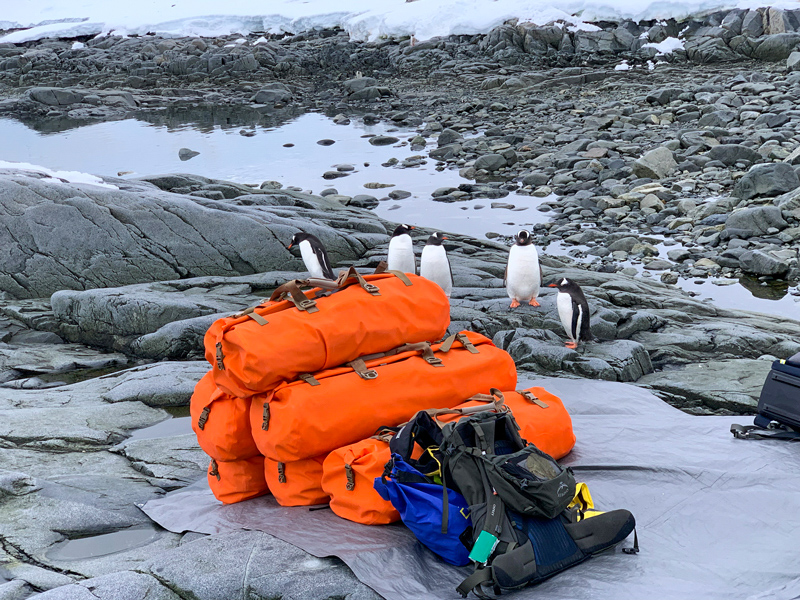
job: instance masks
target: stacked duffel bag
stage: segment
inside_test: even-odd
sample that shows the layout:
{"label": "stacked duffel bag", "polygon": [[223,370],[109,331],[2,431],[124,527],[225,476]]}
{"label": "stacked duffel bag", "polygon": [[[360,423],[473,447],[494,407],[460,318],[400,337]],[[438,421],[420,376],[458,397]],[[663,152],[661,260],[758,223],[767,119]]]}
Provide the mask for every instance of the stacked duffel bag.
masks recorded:
{"label": "stacked duffel bag", "polygon": [[191,403],[192,425],[202,449],[211,457],[207,479],[214,494],[222,503],[234,503],[271,492],[281,506],[328,504],[332,492],[323,489],[323,464],[332,452],[369,438],[381,427],[395,427],[410,420],[419,410],[454,408],[476,394],[488,394],[493,387],[512,391],[517,383],[514,361],[482,334],[466,331],[447,337],[450,315],[449,300],[436,283],[409,273],[382,271],[363,276],[353,268],[341,273],[337,281],[318,279],[291,281],[278,288],[266,302],[214,323],[204,337],[205,355],[213,369],[197,384]]}
{"label": "stacked duffel bag", "polygon": [[192,425],[202,449],[211,457],[207,479],[214,494],[223,503],[234,503],[271,492],[281,506],[328,504],[338,516],[364,524],[385,524],[400,520],[397,511],[376,492],[371,482],[381,475],[391,456],[388,441],[394,432],[421,410],[436,411],[440,423],[486,408],[502,389],[505,405],[515,413],[526,438],[557,459],[566,455],[576,443],[570,418],[559,398],[540,388],[516,391],[517,376],[513,359],[482,334],[466,331],[446,336],[450,320],[449,300],[437,284],[409,273],[381,271],[363,276],[353,268],[341,273],[337,281],[317,279],[289,282],[278,288],[265,303],[214,323],[205,335],[205,353],[212,368],[197,385],[191,403]]}

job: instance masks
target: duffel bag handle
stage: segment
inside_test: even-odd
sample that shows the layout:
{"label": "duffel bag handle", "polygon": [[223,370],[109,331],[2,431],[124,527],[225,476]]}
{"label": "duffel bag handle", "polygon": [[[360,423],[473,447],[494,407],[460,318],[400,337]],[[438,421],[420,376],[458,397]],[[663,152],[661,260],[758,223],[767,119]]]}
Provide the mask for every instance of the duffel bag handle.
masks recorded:
{"label": "duffel bag handle", "polygon": [[467,399],[467,401],[485,402],[485,406],[480,405],[472,407],[467,407],[459,409],[430,409],[426,412],[439,423],[439,416],[450,414],[459,415],[463,416],[485,411],[510,412],[509,408],[505,403],[505,399],[503,393],[496,388],[490,388],[490,395],[482,394],[477,394]]}
{"label": "duffel bag handle", "polygon": [[380,295],[380,291],[378,287],[366,281],[362,275],[356,270],[354,266],[352,266],[345,271],[340,272],[337,282],[339,288],[344,288],[351,284],[349,280],[355,279],[363,290],[374,296]]}
{"label": "duffel bag handle", "polygon": [[450,351],[454,342],[458,341],[466,349],[473,354],[479,353],[466,334],[462,332],[454,334],[447,337],[443,340],[439,349],[442,352],[446,353]]}
{"label": "duffel bag handle", "polygon": [[302,280],[291,280],[276,288],[270,297],[270,301],[275,301],[281,299],[286,299],[292,302],[300,311],[314,312],[318,311],[315,300],[307,297],[300,288],[300,285],[308,283]]}

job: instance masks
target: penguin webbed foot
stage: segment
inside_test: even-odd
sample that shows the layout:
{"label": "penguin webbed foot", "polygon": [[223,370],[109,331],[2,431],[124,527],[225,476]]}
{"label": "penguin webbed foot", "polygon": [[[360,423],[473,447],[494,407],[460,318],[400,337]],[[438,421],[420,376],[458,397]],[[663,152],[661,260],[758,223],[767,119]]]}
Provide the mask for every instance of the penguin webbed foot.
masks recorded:
{"label": "penguin webbed foot", "polygon": [[520,302],[517,300],[513,298],[510,304],[510,308],[516,308],[520,306]]}
{"label": "penguin webbed foot", "polygon": [[571,341],[567,341],[569,342],[565,342],[565,347],[568,348],[573,349],[577,349],[578,344],[576,343],[578,342]]}
{"label": "penguin webbed foot", "polygon": [[533,298],[527,303],[531,306],[535,307],[539,307],[541,306],[539,302],[535,299],[537,298]]}

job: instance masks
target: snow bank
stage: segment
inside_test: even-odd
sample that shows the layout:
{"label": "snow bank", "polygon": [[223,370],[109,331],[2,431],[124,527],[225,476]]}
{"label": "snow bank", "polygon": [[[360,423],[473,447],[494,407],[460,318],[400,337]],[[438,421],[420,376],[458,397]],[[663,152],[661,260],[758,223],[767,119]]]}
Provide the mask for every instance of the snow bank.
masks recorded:
{"label": "snow bank", "polygon": [[96,176],[77,171],[54,171],[45,167],[28,163],[18,162],[11,162],[0,160],[0,169],[15,169],[33,171],[46,175],[48,180],[72,183],[82,183],[110,189],[120,189],[116,186],[105,183],[102,179]]}
{"label": "snow bank", "polygon": [[139,0],[130,3],[105,0],[26,0],[6,3],[2,11],[0,29],[24,29],[5,35],[0,41],[16,43],[49,37],[69,37],[113,33],[120,35],[154,33],[179,36],[214,36],[257,32],[294,33],[317,27],[341,27],[356,40],[373,40],[383,36],[414,35],[419,42],[437,36],[484,33],[510,19],[542,25],[560,20],[578,29],[591,30],[587,22],[601,20],[682,18],[721,9],[769,6],[799,9],[798,1],[717,0],[541,0],[383,0],[379,3],[369,0],[238,0]]}

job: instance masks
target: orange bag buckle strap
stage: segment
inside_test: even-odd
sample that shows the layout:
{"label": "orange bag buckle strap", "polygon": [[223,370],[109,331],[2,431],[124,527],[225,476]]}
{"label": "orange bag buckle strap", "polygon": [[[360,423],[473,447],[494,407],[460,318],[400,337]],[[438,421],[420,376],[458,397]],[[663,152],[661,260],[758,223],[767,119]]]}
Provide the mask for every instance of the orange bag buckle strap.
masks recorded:
{"label": "orange bag buckle strap", "polygon": [[267,431],[269,430],[270,415],[270,411],[269,402],[264,402],[263,408],[262,419],[262,430]]}
{"label": "orange bag buckle strap", "polygon": [[440,347],[440,351],[446,353],[450,351],[454,342],[457,341],[461,343],[463,347],[467,349],[471,354],[475,354],[479,353],[478,349],[474,346],[466,335],[462,333],[458,333],[450,336],[445,339]]}
{"label": "orange bag buckle strap", "polygon": [[282,462],[278,462],[277,465],[278,474],[278,478],[279,482],[283,484],[287,483],[287,481],[285,473],[285,463]]}
{"label": "orange bag buckle strap", "polygon": [[221,478],[218,470],[218,466],[216,460],[212,458],[210,464],[209,476],[215,477],[219,481]]}
{"label": "orange bag buckle strap", "polygon": [[530,391],[522,390],[518,390],[517,393],[524,397],[528,401],[542,408],[548,408],[549,405],[540,400],[534,395]]}
{"label": "orange bag buckle strap", "polygon": [[250,307],[234,315],[235,318],[239,318],[244,316],[248,316],[261,326],[267,325],[268,321],[262,316],[255,312],[255,307]]}
{"label": "orange bag buckle strap", "polygon": [[388,270],[385,272],[392,274],[403,282],[406,287],[413,285],[413,282],[408,278],[406,274],[400,271],[394,270]]}
{"label": "orange bag buckle strap", "polygon": [[365,380],[370,380],[378,378],[378,372],[372,369],[368,369],[365,364],[364,360],[358,358],[346,364],[355,371],[361,378]]}
{"label": "orange bag buckle strap", "polygon": [[320,382],[310,373],[303,373],[298,375],[298,379],[303,381],[308,384],[312,386],[319,386]]}
{"label": "orange bag buckle strap", "polygon": [[202,411],[198,419],[198,427],[200,430],[204,430],[205,425],[208,419],[210,411],[210,406],[206,406]]}
{"label": "orange bag buckle strap", "polygon": [[308,281],[296,280],[292,280],[281,285],[274,291],[270,297],[270,301],[284,299],[292,302],[299,310],[311,313],[319,310],[316,306],[316,301],[306,297],[300,289],[300,285],[308,284]]}
{"label": "orange bag buckle strap", "polygon": [[347,491],[353,491],[355,486],[355,475],[352,466],[349,464],[344,464],[347,482],[346,487]]}
{"label": "orange bag buckle strap", "polygon": [[380,296],[380,291],[378,287],[366,281],[361,274],[356,271],[355,267],[351,267],[346,271],[342,271],[339,276],[338,281],[340,287],[346,287],[347,283],[351,278],[355,278],[361,287],[370,294],[374,296]]}
{"label": "orange bag buckle strap", "polygon": [[425,346],[422,351],[422,358],[429,364],[435,367],[443,367],[445,366],[440,358],[435,355],[430,345],[425,342]]}
{"label": "orange bag buckle strap", "polygon": [[219,370],[225,370],[224,361],[224,356],[222,348],[222,343],[217,341],[216,346],[216,363]]}
{"label": "orange bag buckle strap", "polygon": [[376,267],[373,273],[374,274],[381,274],[387,271],[388,269],[388,263],[385,261],[381,260]]}
{"label": "orange bag buckle strap", "polygon": [[489,410],[494,410],[498,412],[510,412],[509,407],[505,403],[504,395],[497,388],[491,388],[491,395],[483,394],[477,394],[467,399],[467,401],[487,402],[488,406],[479,406],[451,409],[431,409],[427,411],[429,415],[438,421],[438,416],[451,414],[458,415],[467,415]]}

